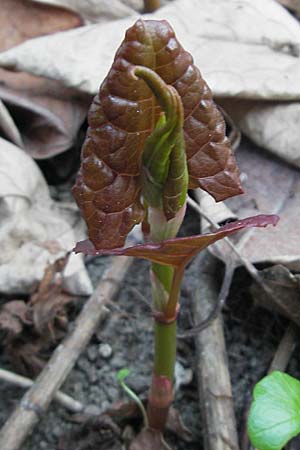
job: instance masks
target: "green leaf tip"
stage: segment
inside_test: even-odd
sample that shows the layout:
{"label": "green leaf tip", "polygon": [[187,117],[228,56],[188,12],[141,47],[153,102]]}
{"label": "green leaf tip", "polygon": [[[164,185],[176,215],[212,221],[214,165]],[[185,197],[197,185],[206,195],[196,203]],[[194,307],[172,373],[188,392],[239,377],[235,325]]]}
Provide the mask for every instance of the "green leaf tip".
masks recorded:
{"label": "green leaf tip", "polygon": [[124,368],[120,370],[117,373],[116,377],[118,382],[120,383],[124,382],[124,381],[128,376],[130,374],[130,370],[128,368]]}
{"label": "green leaf tip", "polygon": [[288,441],[295,436],[300,433],[300,381],[287,374],[278,371],[274,371],[273,373],[265,377],[255,385],[248,421],[248,432],[250,440],[253,446],[259,450],[281,450]]}
{"label": "green leaf tip", "polygon": [[162,209],[167,220],[174,218],[176,214],[184,204],[186,199],[188,184],[188,173],[185,148],[185,143],[183,133],[183,108],[180,96],[174,87],[168,85],[152,70],[146,67],[140,66],[136,66],[133,70],[133,75],[143,79],[154,94],[163,112],[160,116],[152,133],[146,140],[142,158],[142,192],[145,199],[151,207]]}

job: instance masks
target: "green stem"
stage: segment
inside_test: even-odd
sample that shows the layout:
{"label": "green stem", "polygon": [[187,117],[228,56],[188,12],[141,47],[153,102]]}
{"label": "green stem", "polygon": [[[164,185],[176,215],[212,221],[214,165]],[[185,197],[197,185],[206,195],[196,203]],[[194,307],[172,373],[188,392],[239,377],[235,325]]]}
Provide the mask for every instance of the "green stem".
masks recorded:
{"label": "green stem", "polygon": [[175,318],[176,319],[178,303],[179,301],[180,290],[182,279],[184,272],[184,267],[179,267],[174,270],[173,281],[172,279],[172,284],[169,296],[169,300],[166,307],[165,312],[165,316],[167,319],[171,319]]}
{"label": "green stem", "polygon": [[173,381],[175,364],[176,354],[176,320],[169,324],[162,323],[155,320],[154,331],[154,348],[155,352],[154,357],[154,373],[159,376],[164,376],[168,378],[172,383]]}
{"label": "green stem", "polygon": [[176,355],[176,320],[169,324],[161,323],[155,320],[155,345],[154,368],[152,379],[152,382],[149,394],[147,411],[148,415],[149,426],[154,429],[162,431],[164,430],[166,423],[170,406],[173,400],[173,383]]}
{"label": "green stem", "polygon": [[142,414],[144,423],[144,425],[147,429],[149,426],[148,418],[143,404],[139,397],[128,387],[124,381],[121,381],[120,384],[122,388],[127,394],[138,406]]}

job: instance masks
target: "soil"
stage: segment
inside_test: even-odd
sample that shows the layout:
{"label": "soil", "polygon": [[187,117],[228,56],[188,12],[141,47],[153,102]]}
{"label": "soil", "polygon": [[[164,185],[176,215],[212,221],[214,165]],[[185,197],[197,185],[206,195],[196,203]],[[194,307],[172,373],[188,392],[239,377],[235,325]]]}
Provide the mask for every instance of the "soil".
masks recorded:
{"label": "soil", "polygon": [[[118,385],[116,375],[119,370],[126,367],[131,369],[131,373],[127,381],[129,386],[142,397],[146,394],[151,372],[152,350],[152,324],[150,304],[150,291],[147,262],[139,260],[134,262],[126,280],[121,287],[118,295],[109,306],[107,316],[93,337],[85,352],[81,355],[62,390],[83,403],[104,412],[113,402],[127,398]],[[223,313],[227,346],[239,434],[243,433],[245,422],[245,414],[253,386],[266,372],[286,325],[285,321],[264,310],[254,307],[252,298],[249,292],[251,280],[243,270],[237,270],[228,300]],[[167,439],[173,450],[199,450],[202,446],[201,421],[195,371],[196,363],[193,339],[178,339],[178,367],[182,376],[177,377],[177,385],[175,405],[192,434],[192,441],[188,443],[178,437],[168,433]],[[36,428],[33,434],[20,450],[58,450],[61,437],[78,433],[80,425],[73,423],[65,409],[53,403],[48,412]],[[186,329],[192,325],[189,293],[196,288],[198,278],[195,272],[195,266],[191,264],[182,286],[182,305],[179,322],[179,329]],[[19,400],[24,391],[1,382],[0,387],[0,427]],[[87,266],[94,284],[96,285],[109,261],[108,257],[97,257],[87,261]],[[113,446],[94,446],[78,441],[76,445],[64,447],[68,450],[80,450],[122,449],[119,441]],[[198,233],[198,217],[189,210],[183,231],[184,234]],[[221,282],[223,268],[221,262],[216,275],[216,284]],[[0,358],[0,367],[12,369],[1,353]],[[293,374],[297,374],[297,362],[292,360]]]}

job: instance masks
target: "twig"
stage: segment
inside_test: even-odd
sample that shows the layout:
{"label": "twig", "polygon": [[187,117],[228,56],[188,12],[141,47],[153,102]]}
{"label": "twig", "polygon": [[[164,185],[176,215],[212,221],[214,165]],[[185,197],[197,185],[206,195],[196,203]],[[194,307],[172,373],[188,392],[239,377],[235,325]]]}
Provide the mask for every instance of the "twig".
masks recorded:
{"label": "twig", "polygon": [[285,371],[296,345],[296,340],[298,333],[298,327],[292,322],[290,322],[282,338],[275,354],[270,365],[268,372],[269,373],[273,372],[274,370]]}
{"label": "twig", "polygon": [[[250,274],[257,283],[265,287],[264,283],[258,271],[255,267],[250,261],[243,257],[239,251],[233,243],[228,237],[226,237],[223,239],[236,255],[242,264]],[[211,219],[202,209],[198,203],[194,201],[189,195],[187,201],[190,206],[197,211],[200,215],[204,217],[206,221],[208,221],[215,231],[221,227]]]}
{"label": "twig", "polygon": [[[204,446],[205,450],[238,450],[238,442],[231,387],[226,351],[222,320],[219,313],[216,317],[195,339],[197,354],[197,372],[199,391],[200,409],[202,413],[203,423],[205,428],[204,439]],[[195,320],[199,321],[203,321],[212,307],[216,303],[218,295],[215,279],[216,260],[205,250],[199,255],[197,268],[198,280],[196,291],[197,295],[193,299],[193,308]],[[199,267],[201,267],[201,272],[199,276]]]}
{"label": "twig", "polygon": [[1,450],[19,450],[26,437],[31,431],[40,418],[46,411],[55,394],[65,380],[72,369],[78,357],[88,343],[91,337],[105,313],[104,306],[118,290],[119,286],[132,262],[131,258],[123,257],[118,257],[113,259],[111,265],[104,274],[100,282],[92,296],[90,297],[77,319],[73,330],[56,349],[51,358],[39,376],[34,384],[24,396],[18,406],[9,418],[3,427],[0,432],[0,446]]}
{"label": "twig", "polygon": [[[72,412],[77,413],[84,411],[86,408],[86,406],[80,402],[74,399],[68,395],[60,391],[58,391],[53,397],[59,404]],[[0,379],[8,383],[16,385],[20,387],[26,388],[30,388],[34,383],[31,379],[0,368]]]}
{"label": "twig", "polygon": [[156,10],[161,7],[160,3],[160,0],[144,0],[144,11],[147,12],[152,12]]}
{"label": "twig", "polygon": [[233,276],[234,272],[234,265],[228,264],[225,268],[225,273],[223,279],[222,285],[220,290],[216,304],[212,308],[210,312],[206,318],[202,320],[200,324],[197,324],[190,329],[185,331],[182,333],[178,333],[177,336],[180,339],[182,339],[195,336],[210,325],[211,323],[218,315],[221,312],[227,298],[232,281]]}

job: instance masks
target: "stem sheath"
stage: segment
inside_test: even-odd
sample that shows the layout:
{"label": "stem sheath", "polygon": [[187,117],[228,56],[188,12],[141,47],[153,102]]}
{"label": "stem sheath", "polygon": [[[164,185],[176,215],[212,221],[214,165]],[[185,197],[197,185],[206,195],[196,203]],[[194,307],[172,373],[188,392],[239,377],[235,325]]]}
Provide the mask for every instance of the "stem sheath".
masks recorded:
{"label": "stem sheath", "polygon": [[169,408],[173,400],[173,381],[176,357],[176,320],[169,324],[161,323],[155,320],[155,345],[154,368],[148,402],[148,413],[149,427],[162,431],[164,430],[167,419]]}

